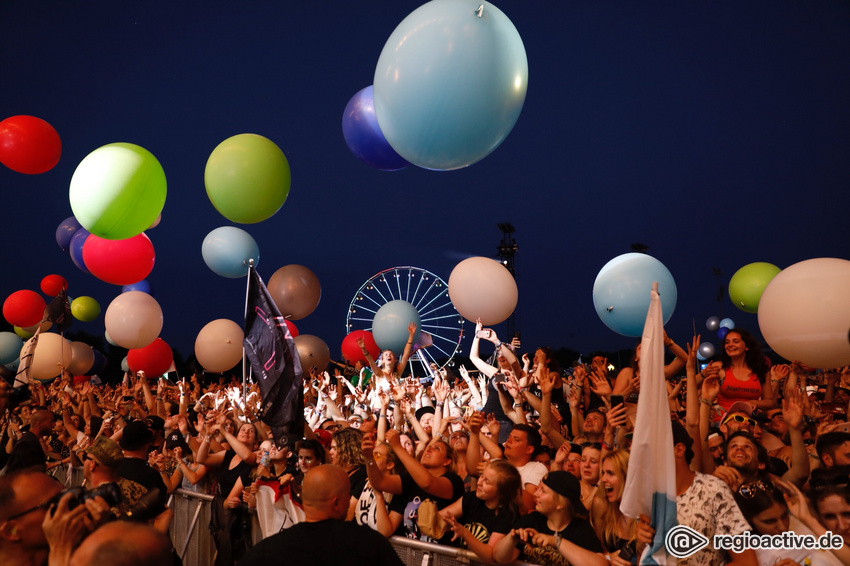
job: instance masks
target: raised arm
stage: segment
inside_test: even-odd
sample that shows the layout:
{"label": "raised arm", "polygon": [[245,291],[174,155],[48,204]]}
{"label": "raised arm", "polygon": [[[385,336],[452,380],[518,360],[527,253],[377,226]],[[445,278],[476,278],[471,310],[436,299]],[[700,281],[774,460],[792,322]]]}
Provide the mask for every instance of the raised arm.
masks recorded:
{"label": "raised arm", "polygon": [[409,335],[405,345],[405,347],[401,357],[399,360],[396,370],[398,376],[402,376],[413,349],[413,341],[417,328],[416,322],[410,322],[408,326],[408,331]]}
{"label": "raised arm", "polygon": [[801,488],[807,482],[810,472],[810,462],[802,436],[803,421],[802,392],[792,392],[782,401],[782,410],[783,418],[787,426],[791,447],[791,461],[789,469],[781,478]]}

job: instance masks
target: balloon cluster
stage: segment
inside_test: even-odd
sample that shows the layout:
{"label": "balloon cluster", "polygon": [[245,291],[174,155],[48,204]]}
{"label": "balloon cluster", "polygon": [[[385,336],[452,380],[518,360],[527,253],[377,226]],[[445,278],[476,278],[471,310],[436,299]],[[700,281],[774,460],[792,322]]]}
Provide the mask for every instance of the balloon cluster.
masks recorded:
{"label": "balloon cluster", "polygon": [[409,162],[419,167],[435,170],[452,170],[468,166],[482,159],[496,149],[511,131],[522,109],[527,89],[528,67],[525,49],[518,32],[506,15],[490,3],[477,0],[433,0],[415,10],[402,21],[388,39],[377,62],[373,84],[354,95],[346,107],[343,117],[343,135],[352,153],[369,165],[384,170],[398,170]]}

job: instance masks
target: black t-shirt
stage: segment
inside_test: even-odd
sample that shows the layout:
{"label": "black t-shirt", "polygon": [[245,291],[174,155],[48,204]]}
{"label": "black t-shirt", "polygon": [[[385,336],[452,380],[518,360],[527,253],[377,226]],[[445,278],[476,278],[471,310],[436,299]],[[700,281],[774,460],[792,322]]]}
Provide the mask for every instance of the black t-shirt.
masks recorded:
{"label": "black t-shirt", "polygon": [[[475,538],[485,544],[489,543],[491,534],[496,533],[507,534],[512,528],[517,517],[512,510],[505,508],[498,510],[488,508],[483,500],[479,499],[474,493],[465,493],[462,499],[462,516],[459,521],[472,533]],[[467,546],[463,540],[459,538],[463,548]]]}
{"label": "black t-shirt", "polygon": [[118,476],[135,482],[143,487],[148,491],[155,489],[159,489],[160,496],[159,499],[164,509],[168,496],[167,489],[159,472],[150,467],[145,461],[139,458],[125,457],[120,462],[117,469]]}
{"label": "black t-shirt", "polygon": [[354,566],[404,566],[390,543],[384,536],[368,527],[349,522],[330,520],[299,523],[258,543],[238,562],[238,566],[267,566],[284,562],[288,566],[315,566],[319,564]]}
{"label": "black t-shirt", "polygon": [[36,435],[29,431],[25,431],[15,444],[6,465],[6,473],[31,467],[39,467],[44,471],[47,458],[41,446],[40,441]]}
{"label": "black t-shirt", "polygon": [[425,535],[421,534],[418,525],[418,508],[421,502],[427,499],[434,501],[438,509],[442,509],[462,497],[464,493],[464,486],[463,481],[456,473],[449,471],[443,477],[449,479],[452,485],[452,497],[447,499],[438,498],[428,493],[417,484],[409,474],[401,474],[402,494],[393,497],[389,509],[390,513],[394,511],[401,514],[403,518],[396,535],[405,536],[409,538],[421,539]]}
{"label": "black t-shirt", "polygon": [[[586,520],[579,518],[573,518],[570,522],[560,533],[562,539],[570,541],[580,547],[595,553],[604,553],[603,548],[592,527]],[[566,558],[562,556],[558,550],[552,547],[537,547],[527,544],[521,549],[520,560],[536,564],[546,565],[551,564],[555,565],[568,564]],[[519,519],[514,528],[531,528],[542,534],[554,535],[555,531],[548,527],[546,516],[535,511]]]}
{"label": "black t-shirt", "polygon": [[361,465],[356,468],[349,474],[350,488],[350,495],[355,498],[359,498],[365,486],[368,479],[367,471],[365,465]]}

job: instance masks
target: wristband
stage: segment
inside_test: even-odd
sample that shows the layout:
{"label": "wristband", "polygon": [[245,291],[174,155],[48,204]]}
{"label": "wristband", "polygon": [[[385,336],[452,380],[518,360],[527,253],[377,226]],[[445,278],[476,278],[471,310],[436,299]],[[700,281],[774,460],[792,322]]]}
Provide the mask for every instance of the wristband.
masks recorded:
{"label": "wristband", "polygon": [[609,451],[613,451],[613,445],[606,443],[608,442],[602,441],[601,444],[602,448]]}
{"label": "wristband", "polygon": [[699,398],[699,402],[704,404],[710,407],[713,406],[713,403],[704,398],[700,396]]}

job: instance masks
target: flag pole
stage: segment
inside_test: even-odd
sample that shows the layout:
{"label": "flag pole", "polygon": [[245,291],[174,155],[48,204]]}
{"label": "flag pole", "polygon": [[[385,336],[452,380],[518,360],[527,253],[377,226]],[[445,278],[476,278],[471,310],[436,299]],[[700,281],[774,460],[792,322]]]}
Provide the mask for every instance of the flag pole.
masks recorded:
{"label": "flag pole", "polygon": [[[251,281],[254,268],[254,258],[247,259],[248,267],[248,274],[246,288],[244,313],[243,314],[243,327],[244,327],[248,314],[248,305]],[[245,347],[243,341],[242,350],[242,390],[243,402],[247,402],[247,373]]]}

